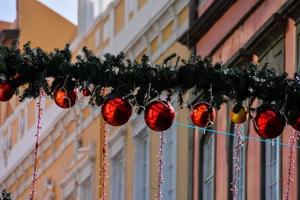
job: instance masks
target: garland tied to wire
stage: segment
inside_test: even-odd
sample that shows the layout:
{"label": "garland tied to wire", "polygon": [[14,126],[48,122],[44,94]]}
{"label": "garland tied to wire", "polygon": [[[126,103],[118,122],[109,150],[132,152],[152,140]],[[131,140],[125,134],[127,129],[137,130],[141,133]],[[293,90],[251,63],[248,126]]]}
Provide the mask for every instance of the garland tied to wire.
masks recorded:
{"label": "garland tied to wire", "polygon": [[[300,78],[300,74],[296,73],[292,79],[286,73],[278,74],[275,69],[268,65],[260,66],[251,63],[241,66],[226,66],[221,63],[213,63],[212,58],[202,58],[198,56],[193,57],[188,60],[183,60],[173,54],[166,58],[162,64],[155,64],[150,62],[148,56],[143,56],[141,62],[126,60],[123,53],[117,55],[105,54],[102,58],[86,48],[81,49],[83,53],[72,60],[72,55],[68,45],[63,49],[56,49],[51,52],[46,52],[40,48],[31,48],[29,43],[24,45],[22,52],[14,45],[10,47],[0,46],[0,99],[6,101],[10,99],[13,94],[17,95],[21,101],[28,98],[37,98],[41,90],[45,91],[46,95],[53,97],[57,105],[64,108],[68,108],[74,105],[77,97],[80,92],[88,98],[91,105],[101,105],[106,101],[116,98],[121,98],[125,102],[118,102],[126,108],[122,114],[129,117],[134,107],[136,112],[141,113],[150,100],[166,93],[166,97],[161,103],[168,107],[166,102],[170,101],[173,95],[177,93],[179,105],[190,104],[191,100],[184,102],[183,95],[190,90],[203,102],[208,102],[207,112],[211,113],[214,109],[218,110],[223,103],[231,102],[235,103],[234,112],[239,113],[247,99],[249,103],[246,109],[251,119],[251,112],[256,109],[251,106],[255,99],[261,99],[263,106],[254,124],[260,136],[267,138],[275,137],[282,127],[278,125],[272,128],[279,130],[270,137],[263,132],[270,132],[268,125],[261,128],[264,119],[272,120],[285,126],[285,118],[296,129],[300,129]],[[115,125],[121,125],[127,122],[123,119],[122,123],[115,123]],[[210,121],[204,117],[204,121]],[[201,109],[202,115],[205,110]]]}

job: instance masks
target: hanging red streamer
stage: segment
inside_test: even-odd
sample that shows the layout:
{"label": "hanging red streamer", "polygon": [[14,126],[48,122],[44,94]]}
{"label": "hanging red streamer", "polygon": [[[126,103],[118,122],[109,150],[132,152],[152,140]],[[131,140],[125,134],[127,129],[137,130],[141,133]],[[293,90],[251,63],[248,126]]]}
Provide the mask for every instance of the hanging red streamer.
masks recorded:
{"label": "hanging red streamer", "polygon": [[163,163],[164,165],[163,156],[163,146],[166,142],[166,138],[165,137],[164,132],[161,132],[160,137],[159,136],[160,141],[159,152],[157,157],[158,157],[157,165],[158,169],[157,187],[157,194],[155,196],[155,200],[159,200],[163,199],[161,188],[161,186],[164,180],[163,177]]}
{"label": "hanging red streamer", "polygon": [[40,131],[42,127],[41,126],[41,122],[42,112],[43,110],[41,105],[42,99],[43,95],[44,97],[44,92],[40,92],[40,93],[37,104],[38,114],[36,130],[35,139],[36,139],[34,153],[34,154],[33,173],[31,190],[30,191],[30,195],[29,200],[33,200],[34,199],[35,191],[35,186],[37,181],[38,175],[37,170],[38,172],[38,155],[39,139]]}
{"label": "hanging red streamer", "polygon": [[232,184],[232,186],[231,190],[233,194],[233,200],[237,200],[238,192],[238,183],[240,178],[239,176],[239,172],[241,168],[240,163],[240,153],[243,143],[241,131],[241,124],[235,124],[234,133],[235,133],[236,141],[234,148],[233,156],[234,168]]}
{"label": "hanging red streamer", "polygon": [[295,132],[291,133],[289,138],[288,145],[289,149],[288,164],[288,176],[286,182],[285,180],[284,189],[284,194],[283,199],[285,200],[289,200],[290,187],[292,182],[294,181],[292,177],[292,174],[294,174],[295,166],[295,161],[293,158],[293,156],[295,152],[295,148],[297,144],[297,142],[299,138],[299,132],[297,131],[293,131]]}

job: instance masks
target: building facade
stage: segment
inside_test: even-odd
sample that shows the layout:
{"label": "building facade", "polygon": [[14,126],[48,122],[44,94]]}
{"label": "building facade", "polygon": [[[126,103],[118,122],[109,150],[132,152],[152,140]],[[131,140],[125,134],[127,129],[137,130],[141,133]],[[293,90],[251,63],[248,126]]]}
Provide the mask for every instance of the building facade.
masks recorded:
{"label": "building facade", "polygon": [[[147,54],[152,62],[161,63],[169,54],[176,53],[183,58],[188,58],[190,54],[188,49],[179,43],[177,40],[188,28],[189,5],[188,1],[180,1],[176,0],[172,1],[138,0],[116,0],[111,3],[106,10],[97,17],[88,30],[83,33],[72,43],[71,48],[77,54],[81,54],[80,49],[84,46],[91,48],[95,53],[101,56],[107,53],[111,53],[116,54],[120,52],[124,52],[127,58],[140,60],[143,54]],[[157,193],[157,156],[159,148],[159,135],[146,127],[142,116],[134,115],[127,124],[121,127],[115,127],[105,126],[108,132],[109,158],[108,184],[106,188],[107,199],[117,200],[126,199],[130,200],[133,199],[153,199]],[[165,163],[163,171],[165,180],[162,186],[162,192],[166,199],[187,199],[188,195],[189,163],[180,160],[187,160],[189,156],[189,139],[188,130],[174,126],[166,133],[167,141],[165,145],[164,156]],[[184,121],[188,121],[188,116],[179,114],[177,120]],[[181,110],[180,113],[187,113],[186,110]]]}
{"label": "building facade", "polygon": [[[159,148],[159,140],[158,133],[150,131],[146,126],[142,116],[133,116],[127,124],[121,127],[112,127],[105,125],[101,117],[100,108],[87,106],[84,98],[79,96],[78,103],[72,109],[64,110],[57,107],[51,99],[45,98],[43,102],[43,111],[39,150],[39,178],[36,187],[36,199],[51,200],[82,200],[99,199],[100,193],[99,180],[101,163],[103,134],[107,131],[109,150],[108,158],[109,166],[106,192],[107,198],[112,200],[153,199],[157,192],[157,156]],[[17,28],[19,32],[18,38],[20,46],[30,40],[33,46],[39,46],[47,50],[63,47],[65,43],[71,43],[71,49],[75,56],[82,53],[81,48],[86,46],[100,56],[108,52],[115,54],[123,51],[129,59],[141,59],[143,54],[148,54],[152,62],[161,63],[169,54],[176,53],[183,58],[187,58],[191,55],[189,49],[177,41],[182,34],[187,31],[189,22],[189,0],[113,0],[105,10],[102,10],[102,0],[84,1],[79,0],[78,21],[78,28],[35,0],[19,1],[18,8]],[[15,199],[28,199],[32,178],[33,152],[34,148],[37,114],[36,101],[30,100],[20,104],[16,98],[6,103],[1,103],[0,166],[0,188],[5,188],[12,193]],[[165,162],[163,170],[165,180],[162,186],[162,192],[166,199],[189,199],[191,178],[190,134],[188,129],[174,125],[166,134],[167,142],[164,149],[163,155]],[[178,110],[177,121],[188,123],[187,110]],[[91,10],[96,13],[91,15]]]}
{"label": "building facade", "polygon": [[[286,72],[292,77],[295,72],[299,70],[299,29],[299,16],[300,2],[296,0],[225,0],[221,1],[213,0],[191,0],[190,5],[190,29],[180,38],[181,42],[191,48],[195,54],[203,56],[212,56],[215,62],[221,61],[228,66],[239,66],[246,62],[252,62],[262,65],[268,63],[276,69],[279,73]],[[239,173],[237,200],[254,199],[276,200],[283,199],[284,192],[284,185],[287,180],[288,170],[288,157],[289,149],[275,143],[279,142],[287,144],[290,136],[294,130],[288,125],[281,136],[268,143],[246,140],[241,150],[241,169]],[[217,134],[204,134],[198,130],[194,132],[194,162],[193,172],[194,176],[193,187],[193,199],[232,199],[231,184],[233,177],[233,147],[236,143],[235,138]],[[229,115],[233,105],[223,105],[217,116],[214,128],[219,131],[232,132],[233,128]],[[293,157],[297,165],[292,176],[293,180],[288,199],[299,199],[299,150]],[[242,126],[243,135],[259,138],[253,128],[252,122],[250,120]]]}

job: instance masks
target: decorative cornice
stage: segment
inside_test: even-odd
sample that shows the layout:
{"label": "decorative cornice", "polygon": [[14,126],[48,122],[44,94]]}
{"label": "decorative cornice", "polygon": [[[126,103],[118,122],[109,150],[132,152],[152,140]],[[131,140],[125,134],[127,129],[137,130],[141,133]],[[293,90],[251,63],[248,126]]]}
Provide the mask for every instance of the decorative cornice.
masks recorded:
{"label": "decorative cornice", "polygon": [[[227,0],[217,1],[217,0],[206,10],[208,11],[204,12],[202,16],[195,20],[191,19],[191,25],[189,29],[180,37],[179,41],[190,48],[194,46],[200,38],[204,36],[210,29],[223,15],[237,0]],[[194,7],[195,10],[198,7]]]}
{"label": "decorative cornice", "polygon": [[277,13],[276,12],[273,16],[268,19],[265,23],[248,41],[244,46],[243,48],[242,48],[231,57],[225,64],[227,66],[240,64],[245,61],[249,61],[250,57],[254,54],[259,56],[260,55],[276,40],[281,37],[283,37],[286,26],[286,21],[287,23],[286,17],[281,14]]}
{"label": "decorative cornice", "polygon": [[244,15],[232,28],[217,44],[210,52],[208,55],[210,57],[212,57],[215,52],[227,41],[229,37],[231,37],[233,33],[245,23],[245,22],[257,9],[265,0],[258,0]]}
{"label": "decorative cornice", "polygon": [[288,17],[289,17],[295,20],[297,24],[298,22],[299,24],[300,18],[300,1],[298,0],[288,0],[282,7],[279,11],[279,13],[281,13]]}
{"label": "decorative cornice", "polygon": [[245,49],[249,51],[254,54],[261,55],[262,51],[265,51],[266,48],[272,44],[278,37],[283,36],[286,28],[287,21],[285,17],[281,14],[277,13],[275,13],[252,37],[245,45]]}

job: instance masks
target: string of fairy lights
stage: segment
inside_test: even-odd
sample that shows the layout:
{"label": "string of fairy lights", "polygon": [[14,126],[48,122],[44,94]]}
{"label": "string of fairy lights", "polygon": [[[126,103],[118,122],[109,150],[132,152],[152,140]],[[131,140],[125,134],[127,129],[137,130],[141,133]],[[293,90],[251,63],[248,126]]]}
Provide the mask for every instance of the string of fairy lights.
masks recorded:
{"label": "string of fairy lights", "polygon": [[[240,169],[240,163],[239,156],[241,147],[245,140],[257,141],[274,145],[278,145],[284,147],[289,147],[288,175],[287,180],[284,185],[285,189],[284,190],[285,194],[284,198],[288,199],[290,187],[292,181],[291,177],[293,173],[295,163],[292,159],[295,149],[300,148],[297,144],[298,136],[295,130],[295,134],[291,134],[288,144],[272,140],[249,136],[241,136],[241,124],[236,124],[235,126],[234,133],[223,131],[219,131],[214,129],[208,128],[203,128],[192,125],[182,123],[178,122],[174,122],[174,126],[183,127],[191,129],[198,129],[204,134],[212,134],[229,136],[233,137],[237,137],[237,141],[234,149],[234,155],[233,159],[234,163],[234,177],[232,183],[231,189],[233,193],[233,199],[235,199],[237,195],[238,191],[237,183],[239,178],[238,173]],[[107,131],[104,124],[103,128],[104,132],[103,143],[103,147],[100,153],[103,154],[100,163],[100,177],[99,175],[100,200],[105,200],[106,196],[106,180],[108,177],[107,172],[109,163],[107,159],[108,155],[108,150]],[[38,179],[37,169],[38,167],[38,158],[37,154],[39,145],[38,142],[39,142],[38,138],[40,133],[41,125],[41,113],[43,109],[41,106],[41,101],[44,96],[42,92],[37,102],[38,116],[36,138],[36,142],[34,154],[34,161],[32,185],[30,193],[30,200],[34,199],[36,182]],[[158,169],[157,184],[157,194],[155,195],[155,199],[159,200],[163,199],[161,188],[161,184],[163,184],[163,145],[167,142],[163,132],[160,135],[160,141],[159,152],[157,156],[157,165]],[[94,109],[98,109],[95,106],[83,105],[78,104],[78,108],[82,109],[83,107],[87,106]],[[132,120],[139,120],[143,117],[137,115],[132,117]]]}
{"label": "string of fairy lights", "polygon": [[34,155],[33,160],[34,158],[33,165],[33,172],[32,183],[30,193],[29,200],[34,200],[35,193],[36,193],[35,189],[36,183],[38,179],[38,155],[39,141],[40,131],[42,127],[41,125],[42,113],[43,109],[41,103],[42,103],[42,99],[44,95],[44,92],[41,91],[40,95],[37,102],[37,108],[38,112],[36,130],[35,139],[36,139],[34,151]]}

